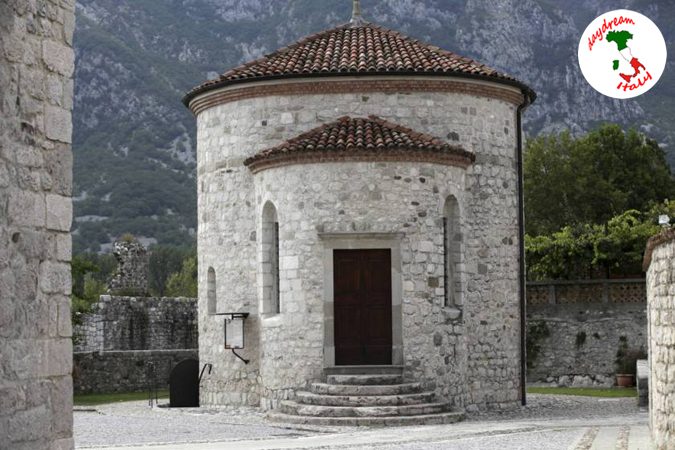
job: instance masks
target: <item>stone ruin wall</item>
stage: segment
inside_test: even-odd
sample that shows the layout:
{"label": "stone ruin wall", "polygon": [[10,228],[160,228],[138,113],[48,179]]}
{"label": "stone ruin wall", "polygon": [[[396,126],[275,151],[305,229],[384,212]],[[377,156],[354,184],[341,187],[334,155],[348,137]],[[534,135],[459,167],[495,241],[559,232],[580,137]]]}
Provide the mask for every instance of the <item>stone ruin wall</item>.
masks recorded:
{"label": "stone ruin wall", "polygon": [[74,0],[47,1],[3,0],[0,4],[0,347],[0,433],[3,448],[50,449],[72,449],[72,351],[69,295],[71,291],[70,267],[71,253],[70,229],[72,217],[71,191],[72,187],[71,116],[73,93],[73,60]]}
{"label": "stone ruin wall", "polygon": [[528,348],[528,382],[580,386],[614,386],[616,369],[615,362],[617,351],[623,340],[630,349],[641,349],[647,352],[647,313],[645,280],[599,280],[593,281],[547,283],[529,283],[527,291],[528,296],[527,317],[530,344]]}
{"label": "stone ruin wall", "polygon": [[170,372],[177,363],[186,358],[198,359],[197,318],[197,300],[188,298],[170,298],[126,297],[103,295],[93,307],[91,313],[83,315],[81,324],[75,326],[73,332],[75,339],[74,368],[74,391],[80,393],[123,392],[146,390],[153,383],[163,390],[167,387]]}
{"label": "stone ruin wall", "polygon": [[91,313],[83,315],[81,324],[74,326],[74,352],[92,351],[193,349],[197,347],[197,300],[190,298],[127,297],[104,295],[92,307]]}
{"label": "stone ruin wall", "polygon": [[134,241],[118,241],[113,243],[113,254],[118,262],[118,266],[111,279],[108,285],[108,293],[115,295],[138,296],[146,296],[148,292],[149,255],[146,249],[141,243]]}
{"label": "stone ruin wall", "polygon": [[645,258],[645,268],[647,268],[647,289],[649,328],[649,390],[650,426],[654,443],[659,450],[675,450],[675,230],[668,230],[650,240]]}
{"label": "stone ruin wall", "polygon": [[152,385],[159,390],[168,389],[168,381],[171,370],[180,362],[185,359],[198,359],[197,349],[175,349],[173,350],[145,350],[123,351],[89,352],[81,352],[75,353],[73,375],[75,392],[80,394],[95,393],[136,392],[148,391]]}

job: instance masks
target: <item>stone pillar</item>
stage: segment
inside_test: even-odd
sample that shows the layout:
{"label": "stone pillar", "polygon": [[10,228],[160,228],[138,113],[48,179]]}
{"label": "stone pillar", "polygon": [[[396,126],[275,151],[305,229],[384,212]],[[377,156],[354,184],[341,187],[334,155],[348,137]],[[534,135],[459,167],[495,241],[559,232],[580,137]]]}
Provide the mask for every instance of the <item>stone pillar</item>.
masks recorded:
{"label": "stone pillar", "polygon": [[109,283],[108,292],[114,295],[133,296],[147,296],[148,290],[148,268],[149,261],[147,251],[143,245],[136,241],[132,240],[128,241],[118,241],[113,244],[113,254],[118,261],[118,265],[117,269]]}
{"label": "stone pillar", "polygon": [[72,348],[70,309],[71,277],[70,273],[72,204],[71,200],[72,170],[71,144],[74,54],[72,48],[75,0],[2,0],[0,6],[0,448],[43,449],[72,449]]}
{"label": "stone pillar", "polygon": [[675,302],[673,298],[675,291],[675,230],[670,229],[650,239],[645,256],[644,267],[647,271],[647,291],[649,326],[649,397],[650,425],[654,443],[659,450],[675,449]]}

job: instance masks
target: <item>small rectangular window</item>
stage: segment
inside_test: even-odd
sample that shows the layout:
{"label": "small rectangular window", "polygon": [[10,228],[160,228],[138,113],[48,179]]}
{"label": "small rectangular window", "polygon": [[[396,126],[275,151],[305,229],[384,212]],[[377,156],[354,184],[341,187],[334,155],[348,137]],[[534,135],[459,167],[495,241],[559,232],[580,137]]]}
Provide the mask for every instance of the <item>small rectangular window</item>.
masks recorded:
{"label": "small rectangular window", "polygon": [[273,291],[275,310],[276,313],[280,313],[280,291],[279,287],[280,283],[279,264],[279,223],[274,221],[273,255],[273,272],[274,280]]}
{"label": "small rectangular window", "polygon": [[449,265],[450,261],[449,252],[448,221],[447,217],[443,217],[443,247],[444,269],[444,306],[450,306],[450,298],[449,291],[450,293],[449,278]]}

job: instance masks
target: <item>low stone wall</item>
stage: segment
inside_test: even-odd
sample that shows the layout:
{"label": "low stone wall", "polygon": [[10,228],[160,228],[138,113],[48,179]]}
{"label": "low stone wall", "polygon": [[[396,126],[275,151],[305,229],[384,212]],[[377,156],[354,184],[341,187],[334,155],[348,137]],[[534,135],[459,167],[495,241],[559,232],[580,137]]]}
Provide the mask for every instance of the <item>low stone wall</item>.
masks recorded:
{"label": "low stone wall", "polygon": [[675,289],[675,230],[670,229],[652,238],[649,242],[645,256],[645,269],[647,269],[647,286],[649,329],[649,390],[650,424],[654,443],[658,449],[675,449],[675,303],[674,299]]}
{"label": "low stone wall", "polygon": [[555,284],[535,283],[528,284],[528,382],[544,382],[560,385],[589,386],[612,386],[614,381],[616,353],[624,341],[628,348],[647,350],[647,322],[645,284],[644,280],[596,280],[577,282],[559,282]]}
{"label": "low stone wall", "polygon": [[179,350],[173,350],[117,351],[91,352],[75,352],[73,360],[73,380],[75,393],[106,393],[144,391],[154,384],[159,389],[168,389],[169,376],[171,371],[176,364],[185,359],[191,358],[198,359],[197,349]]}
{"label": "low stone wall", "polygon": [[75,343],[73,378],[74,391],[78,393],[98,393],[140,391],[148,389],[152,376],[152,367],[158,388],[166,388],[171,370],[177,363],[186,358],[197,358],[197,300],[188,298],[167,298],[123,297],[104,295],[92,308],[92,312],[83,316],[81,324],[74,327]]}
{"label": "low stone wall", "polygon": [[83,315],[80,325],[74,326],[75,352],[92,351],[174,349],[186,349],[197,348],[197,300],[190,298],[171,298],[127,297],[103,295],[98,303],[92,306],[92,313]]}

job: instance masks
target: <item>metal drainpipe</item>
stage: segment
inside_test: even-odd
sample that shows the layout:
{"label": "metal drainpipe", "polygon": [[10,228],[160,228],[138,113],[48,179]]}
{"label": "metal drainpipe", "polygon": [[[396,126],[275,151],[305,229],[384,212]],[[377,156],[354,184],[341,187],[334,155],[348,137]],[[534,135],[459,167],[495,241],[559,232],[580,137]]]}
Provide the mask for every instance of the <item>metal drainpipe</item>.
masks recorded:
{"label": "metal drainpipe", "polygon": [[524,203],[523,180],[523,160],[522,137],[522,122],[521,118],[522,112],[528,105],[528,96],[524,93],[525,98],[522,104],[518,106],[516,119],[517,123],[517,149],[518,195],[518,217],[519,239],[519,292],[521,336],[520,348],[521,368],[520,366],[521,403],[524,407],[527,403],[526,396],[526,372],[527,368],[526,363],[526,295],[525,252],[524,237],[525,233],[524,226]]}

